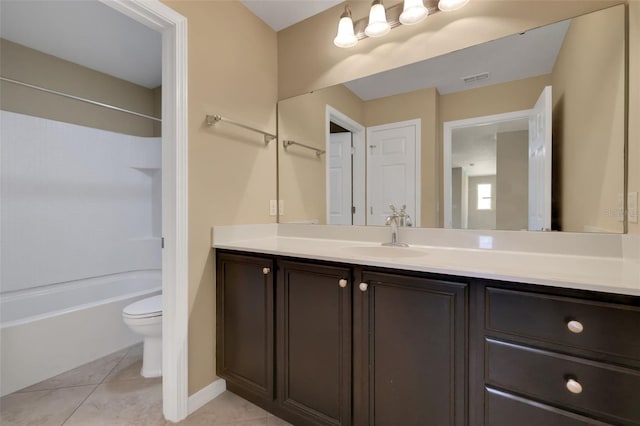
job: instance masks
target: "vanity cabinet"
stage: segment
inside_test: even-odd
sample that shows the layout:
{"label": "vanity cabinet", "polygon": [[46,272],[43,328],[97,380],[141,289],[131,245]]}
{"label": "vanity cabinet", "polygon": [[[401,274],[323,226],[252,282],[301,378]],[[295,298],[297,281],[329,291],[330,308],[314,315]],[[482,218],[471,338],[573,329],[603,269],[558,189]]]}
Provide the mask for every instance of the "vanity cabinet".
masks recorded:
{"label": "vanity cabinet", "polygon": [[439,425],[467,425],[466,411],[467,283],[409,276],[402,274],[364,271],[360,273],[354,302],[354,356],[357,360],[357,372],[354,399],[356,405],[355,424],[384,426],[401,424],[406,426]]}
{"label": "vanity cabinet", "polygon": [[257,255],[251,257],[218,250],[217,261],[218,375],[227,380],[227,388],[296,425],[373,425],[384,426],[465,425],[467,322],[467,284],[419,277],[414,275],[361,269],[352,266]]}
{"label": "vanity cabinet", "polygon": [[278,399],[281,406],[298,419],[295,425],[309,419],[314,425],[351,425],[351,365],[351,304],[352,276],[350,268],[314,264],[296,261],[278,261],[277,309]]}
{"label": "vanity cabinet", "polygon": [[227,388],[297,426],[351,425],[360,426],[523,426],[640,425],[640,297],[444,275],[217,250],[217,374],[227,380]]}
{"label": "vanity cabinet", "polygon": [[493,283],[479,287],[484,293],[484,321],[483,344],[484,368],[485,424],[493,426],[530,425],[553,425],[564,426],[595,424],[640,425],[640,338],[638,332],[640,325],[640,307],[636,298],[599,295],[595,293],[572,291],[542,292],[540,288],[523,291]]}
{"label": "vanity cabinet", "polygon": [[269,258],[226,253],[218,255],[216,274],[217,279],[216,300],[216,341],[217,345],[216,362],[217,374],[227,380],[229,387],[260,401],[270,402],[275,398],[274,375],[275,316],[274,311],[275,278],[274,261]]}

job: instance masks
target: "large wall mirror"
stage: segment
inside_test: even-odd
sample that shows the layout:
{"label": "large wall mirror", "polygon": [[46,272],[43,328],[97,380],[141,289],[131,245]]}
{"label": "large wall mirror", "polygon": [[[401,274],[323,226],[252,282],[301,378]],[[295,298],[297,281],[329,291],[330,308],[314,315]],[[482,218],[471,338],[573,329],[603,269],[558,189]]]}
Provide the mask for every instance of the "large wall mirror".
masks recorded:
{"label": "large wall mirror", "polygon": [[393,208],[408,215],[407,225],[472,229],[543,230],[582,232],[623,232],[622,207],[624,176],[626,61],[625,5],[619,5],[410,65],[285,100],[278,104],[279,152],[279,197],[284,203],[279,222],[361,225],[384,225]]}

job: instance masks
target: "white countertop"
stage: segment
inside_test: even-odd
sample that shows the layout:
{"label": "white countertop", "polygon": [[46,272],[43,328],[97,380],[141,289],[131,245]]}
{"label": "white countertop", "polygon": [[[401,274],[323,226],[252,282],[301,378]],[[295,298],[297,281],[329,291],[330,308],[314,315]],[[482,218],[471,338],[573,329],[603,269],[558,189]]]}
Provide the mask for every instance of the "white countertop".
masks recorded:
{"label": "white countertop", "polygon": [[[305,226],[298,228],[273,224],[224,227],[214,227],[212,246],[218,249],[225,249],[378,267],[501,280],[640,296],[640,260],[638,254],[640,237],[618,235],[621,247],[619,251],[615,248],[616,240],[607,234],[601,242],[598,236],[586,235],[583,239],[574,235],[577,255],[565,247],[565,253],[551,253],[543,246],[535,247],[528,243],[526,233],[516,233],[509,239],[520,238],[523,250],[499,250],[492,248],[494,244],[485,245],[485,248],[457,247],[419,244],[421,230],[406,233],[407,239],[412,241],[410,248],[381,248],[381,243],[370,241],[372,235],[363,234],[363,238],[354,239],[358,233],[337,231],[350,239],[336,239],[336,227],[319,225]],[[504,239],[500,233],[483,232],[485,241]],[[549,235],[548,239],[558,239],[548,243],[552,245],[563,244],[559,240],[569,238],[560,234]],[[597,255],[585,255],[584,243],[592,244]],[[612,248],[607,252],[597,251],[599,243],[610,244]],[[309,238],[309,234],[316,235],[319,230],[328,238],[319,237]],[[439,230],[441,243],[443,235],[452,230]],[[518,242],[511,241],[512,246]]]}

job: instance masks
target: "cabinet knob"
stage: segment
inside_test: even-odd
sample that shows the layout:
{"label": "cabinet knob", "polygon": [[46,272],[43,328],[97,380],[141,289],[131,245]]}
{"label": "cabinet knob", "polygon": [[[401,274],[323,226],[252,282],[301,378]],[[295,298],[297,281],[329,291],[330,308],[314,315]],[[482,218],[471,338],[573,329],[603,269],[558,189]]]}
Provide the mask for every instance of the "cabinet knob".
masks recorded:
{"label": "cabinet knob", "polygon": [[363,282],[359,284],[359,289],[363,292],[367,291],[368,287],[368,284],[364,282]]}
{"label": "cabinet knob", "polygon": [[346,287],[348,283],[346,279],[340,279],[339,281],[339,285],[341,288],[345,288]]}
{"label": "cabinet knob", "polygon": [[271,271],[271,269],[267,267],[264,267],[262,270],[262,271],[264,275],[268,275]]}
{"label": "cabinet knob", "polygon": [[582,323],[578,321],[574,320],[572,320],[567,323],[567,328],[573,333],[578,334],[583,332],[584,328]]}
{"label": "cabinet knob", "polygon": [[569,379],[566,383],[566,387],[570,392],[574,394],[581,394],[583,389],[581,384],[577,381],[573,379]]}

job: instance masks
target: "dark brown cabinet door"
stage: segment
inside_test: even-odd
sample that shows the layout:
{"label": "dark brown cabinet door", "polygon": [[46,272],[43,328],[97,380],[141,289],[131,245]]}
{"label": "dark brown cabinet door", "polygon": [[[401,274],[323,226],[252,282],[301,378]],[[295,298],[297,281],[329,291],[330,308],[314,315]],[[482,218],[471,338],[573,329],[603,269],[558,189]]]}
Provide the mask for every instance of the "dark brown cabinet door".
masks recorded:
{"label": "dark brown cabinet door", "polygon": [[269,401],[274,400],[274,297],[275,273],[273,260],[266,258],[220,253],[217,257],[217,290],[216,294],[217,320],[217,349],[216,362],[218,375],[227,380],[228,388],[245,396],[250,395]]}
{"label": "dark brown cabinet door", "polygon": [[466,400],[465,371],[467,347],[466,338],[467,284],[378,273],[364,272],[356,283],[354,295],[354,340],[355,378],[354,423],[360,425],[394,426],[465,425],[467,421],[465,408]]}
{"label": "dark brown cabinet door", "polygon": [[351,425],[351,272],[349,268],[333,267],[300,262],[280,261],[279,265],[278,284],[278,376],[280,405],[297,418],[290,420],[297,425]]}

